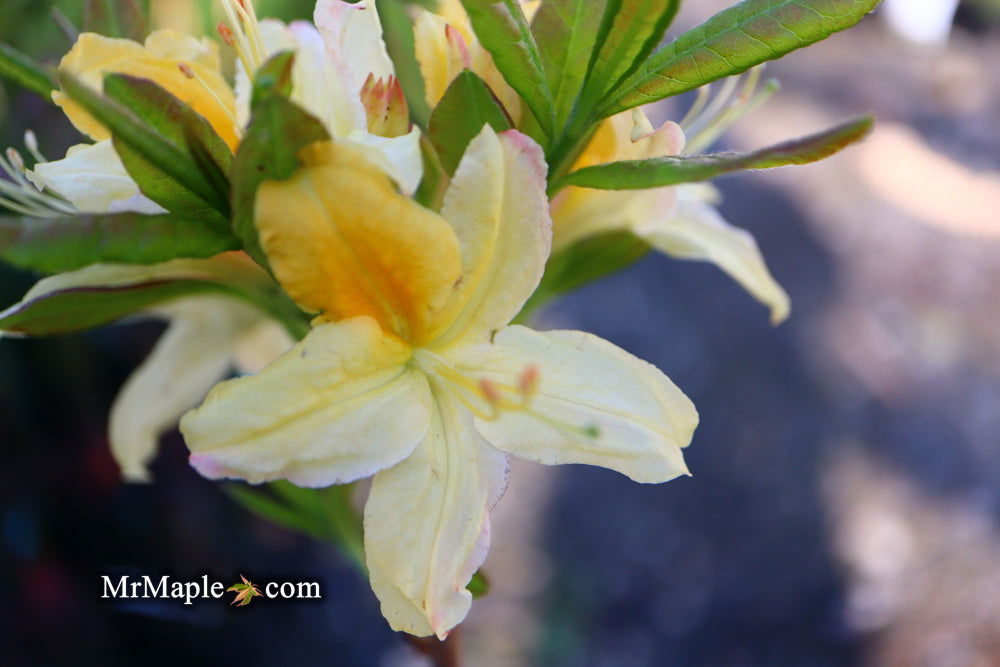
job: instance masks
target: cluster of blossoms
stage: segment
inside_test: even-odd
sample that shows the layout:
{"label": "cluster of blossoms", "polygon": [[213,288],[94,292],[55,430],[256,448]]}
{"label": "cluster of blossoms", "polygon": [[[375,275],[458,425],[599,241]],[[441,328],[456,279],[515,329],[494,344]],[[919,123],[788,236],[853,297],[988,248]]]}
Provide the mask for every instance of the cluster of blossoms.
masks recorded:
{"label": "cluster of blossoms", "polygon": [[[21,301],[0,315],[0,327],[12,334],[44,333],[22,324],[40,302],[83,290],[127,290],[168,283],[225,285],[233,292],[201,290],[152,303],[146,314],[167,319],[170,325],[145,363],[128,381],[111,412],[111,448],[127,480],[144,481],[160,435],[179,424],[194,468],[206,477],[323,487],[372,478],[364,509],[364,549],[371,584],[392,627],[412,634],[445,636],[466,617],[473,597],[466,586],[487,555],[490,511],[505,491],[509,454],[545,464],[591,464],[615,470],[641,483],[660,483],[688,473],[682,455],[699,420],[693,404],[660,370],[601,339],[576,330],[539,332],[514,323],[542,282],[550,257],[607,233],[624,232],[673,257],[713,261],[769,308],[775,324],[788,317],[789,298],[771,276],[751,235],[727,224],[714,208],[718,194],[704,182],[610,191],[568,184],[554,189],[535,115],[480,41],[462,2],[451,0],[413,14],[415,51],[429,108],[441,106],[458,77],[471,70],[485,84],[513,130],[477,127],[453,168],[438,175],[430,197],[419,194],[429,181],[428,135],[415,123],[383,41],[380,18],[373,1],[318,0],[312,23],[259,20],[250,1],[222,0],[228,20],[219,26],[220,39],[236,53],[235,86],[226,79],[217,42],[159,29],[142,43],[84,33],[59,65],[61,74],[105,94],[109,73],[150,81],[198,114],[239,163],[254,123],[256,82],[278,55],[291,53],[289,101],[315,122],[325,138],[304,143],[287,178],[266,178],[251,195],[253,245],[210,256],[182,256],[163,262],[99,262],[44,278]],[[52,98],[90,142],[71,148],[63,160],[45,161],[32,140],[33,167],[15,153],[2,165],[16,182],[0,191],[7,208],[37,217],[130,214],[157,217],[178,213],[152,188],[138,181],[120,138],[80,95],[64,85]],[[710,145],[730,123],[763,100],[757,68],[742,79],[730,78],[714,98],[705,88],[686,119],[656,129],[638,107],[611,115],[597,125],[571,159],[570,173],[613,163],[681,159]],[[298,328],[244,295],[280,293],[297,305]],[[522,11],[529,22],[540,3],[524,2]]]}

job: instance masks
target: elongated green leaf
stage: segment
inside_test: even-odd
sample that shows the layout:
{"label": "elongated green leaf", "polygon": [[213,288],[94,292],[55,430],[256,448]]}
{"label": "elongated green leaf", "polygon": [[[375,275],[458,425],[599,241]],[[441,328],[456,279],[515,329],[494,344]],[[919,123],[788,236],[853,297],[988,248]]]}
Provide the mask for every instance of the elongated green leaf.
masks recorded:
{"label": "elongated green leaf", "polygon": [[607,92],[615,89],[621,81],[638,69],[642,63],[662,41],[679,8],[680,0],[609,0],[600,31],[601,38],[593,55],[584,93],[583,111],[588,114],[604,97]]}
{"label": "elongated green leaf", "polygon": [[288,180],[300,166],[298,154],[302,148],[314,142],[328,140],[329,135],[322,123],[287,99],[288,87],[279,83],[282,79],[280,72],[291,72],[291,54],[278,54],[269,62],[257,79],[268,86],[255,85],[251,122],[238,150],[231,172],[232,192],[233,229],[242,240],[245,248],[258,263],[267,268],[267,259],[259,243],[254,217],[257,188],[266,180]]}
{"label": "elongated green leaf", "polygon": [[117,286],[74,287],[51,292],[15,306],[0,314],[0,330],[7,334],[18,334],[35,337],[80,332],[108,324],[133,314],[179,298],[215,293],[239,296],[238,290],[220,283],[192,280],[162,280]]}
{"label": "elongated green leaf", "polygon": [[103,89],[107,98],[122,105],[178,151],[185,155],[205,184],[212,189],[215,203],[210,204],[154,164],[120,136],[115,136],[115,147],[126,168],[145,195],[168,210],[195,219],[205,218],[220,226],[229,227],[228,221],[230,188],[227,176],[233,162],[233,154],[206,119],[176,97],[152,81],[121,74],[113,74],[106,77]]}
{"label": "elongated green leaf", "polygon": [[605,117],[644,104],[688,91],[718,79],[743,72],[763,62],[781,57],[794,50],[814,43],[854,25],[876,7],[880,0],[746,0],[721,12],[654,54],[628,79],[601,109],[600,116]]}
{"label": "elongated green leaf", "polygon": [[413,122],[425,128],[431,111],[427,104],[422,74],[415,53],[415,41],[409,3],[404,0],[378,0],[378,10],[384,29],[384,38],[389,55],[394,64],[397,76],[403,89]]}
{"label": "elongated green leaf", "polygon": [[553,137],[554,123],[554,101],[544,69],[538,47],[518,0],[462,0],[478,39],[491,54],[497,67],[507,82],[524,100],[536,118],[543,132],[549,137]]}
{"label": "elongated green leaf", "polygon": [[468,145],[482,130],[488,123],[498,133],[512,128],[513,124],[508,114],[483,80],[470,70],[465,70],[451,83],[431,116],[429,127],[429,136],[448,175],[453,175]]}
{"label": "elongated green leaf", "polygon": [[135,0],[87,0],[84,13],[84,31],[97,33],[111,37],[122,37],[140,41],[147,32],[145,14]]}
{"label": "elongated green leaf", "polygon": [[539,48],[544,70],[554,99],[557,127],[562,125],[568,117],[585,81],[601,24],[601,20],[607,0],[551,0],[542,4],[532,24],[532,31]]}
{"label": "elongated green leaf", "polygon": [[821,160],[864,138],[871,131],[874,121],[872,116],[864,116],[819,133],[748,153],[722,153],[690,156],[666,157],[636,161],[624,161],[584,168],[568,175],[559,183],[559,187],[570,185],[595,189],[628,190],[645,189],[708,180],[723,174],[752,169],[765,169],[793,165],[803,165]]}
{"label": "elongated green leaf", "polygon": [[649,245],[628,231],[612,231],[586,238],[552,255],[548,262],[540,285],[515,320],[524,323],[532,313],[555,297],[574,291],[587,284],[626,267],[642,257],[650,250]]}
{"label": "elongated green leaf", "polygon": [[58,87],[50,73],[44,67],[7,44],[0,42],[0,75],[23,87],[36,93],[51,103],[51,93]]}
{"label": "elongated green leaf", "polygon": [[240,247],[239,240],[227,230],[208,226],[199,221],[191,221],[173,214],[147,215],[136,213],[105,214],[41,219],[0,217],[0,260],[24,268],[46,273],[66,272],[96,263],[153,264],[177,258],[204,258]]}
{"label": "elongated green leaf", "polygon": [[67,72],[59,72],[59,80],[64,91],[111,131],[117,145],[125,145],[190,192],[198,197],[224,216],[228,213],[228,203],[202,175],[198,166],[188,153],[162,137],[147,123],[141,120],[125,106],[104,96],[85,85]]}
{"label": "elongated green leaf", "polygon": [[299,508],[288,505],[272,497],[263,491],[243,485],[229,484],[224,487],[227,494],[235,501],[251,512],[282,527],[322,540],[327,537],[325,523],[321,517],[311,513],[302,512]]}

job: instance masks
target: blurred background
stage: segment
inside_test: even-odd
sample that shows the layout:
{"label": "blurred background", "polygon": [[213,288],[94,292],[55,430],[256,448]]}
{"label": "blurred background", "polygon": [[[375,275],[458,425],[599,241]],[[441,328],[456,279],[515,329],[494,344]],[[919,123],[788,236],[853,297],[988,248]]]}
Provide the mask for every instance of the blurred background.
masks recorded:
{"label": "blurred background", "polygon": [[[703,419],[687,458],[695,477],[659,486],[640,486],[603,469],[515,464],[510,491],[498,507],[488,571],[493,592],[478,602],[460,637],[468,665],[645,666],[867,665],[1000,666],[1000,74],[1000,2],[893,0],[860,26],[769,67],[784,89],[725,136],[719,147],[749,149],[816,130],[866,110],[878,114],[879,128],[866,143],[819,165],[722,179],[725,216],[755,234],[777,278],[795,303],[790,321],[772,330],[763,310],[717,269],[654,256],[553,306],[538,317],[542,328],[569,327],[593,331],[661,367],[693,398]],[[116,326],[93,334],[39,341],[0,340],[0,661],[5,665],[195,664],[417,666],[424,660],[386,628],[366,583],[330,548],[253,518],[187,466],[185,448],[176,433],[165,440],[151,486],[122,486],[107,448],[105,420],[117,388],[151,348],[163,325],[148,322]],[[100,574],[114,573],[319,578],[327,595],[321,604],[267,602],[234,611],[220,604],[115,603],[100,600]],[[0,39],[52,64],[68,50],[72,28],[84,24],[83,0],[4,0],[0,5]],[[0,144],[21,147],[26,128],[37,131],[43,152],[53,159],[80,139],[54,107],[9,86],[0,88]],[[209,1],[149,0],[154,26],[214,27],[198,8]],[[36,277],[0,267],[0,307],[17,301]],[[261,15],[308,18],[310,0],[259,0]],[[729,1],[686,2],[673,33],[701,22]],[[654,111],[661,120],[683,116],[685,99]]]}

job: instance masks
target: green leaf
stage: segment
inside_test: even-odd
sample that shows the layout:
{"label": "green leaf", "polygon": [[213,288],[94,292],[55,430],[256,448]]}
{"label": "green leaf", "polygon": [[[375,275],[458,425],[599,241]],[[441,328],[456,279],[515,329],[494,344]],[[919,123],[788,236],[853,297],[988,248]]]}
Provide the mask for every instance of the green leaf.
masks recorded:
{"label": "green leaf", "polygon": [[599,32],[599,40],[590,66],[583,96],[582,111],[588,114],[604,97],[606,93],[617,88],[621,81],[634,72],[662,41],[679,8],[680,0],[608,0]]}
{"label": "green leaf", "polygon": [[554,125],[554,101],[551,93],[539,50],[518,0],[462,0],[477,37],[486,50],[490,52],[498,69],[508,83],[524,100],[536,118],[543,132],[549,137],[553,137]]}
{"label": "green leaf", "polygon": [[468,145],[488,123],[497,133],[513,128],[513,123],[506,111],[484,81],[470,70],[465,70],[451,83],[431,116],[429,127],[429,135],[444,168],[449,176],[454,174]]}
{"label": "green leaf", "polygon": [[220,226],[228,227],[230,186],[227,177],[233,161],[233,153],[204,117],[170,93],[152,81],[123,74],[112,74],[105,77],[104,92],[107,98],[122,105],[178,151],[185,155],[205,184],[212,188],[215,204],[210,204],[151,162],[119,135],[114,137],[115,147],[127,170],[147,197],[168,210],[194,219],[205,218]]}
{"label": "green leaf", "polygon": [[404,0],[378,0],[378,10],[384,29],[384,38],[388,52],[393,63],[410,111],[411,118],[420,126],[426,127],[431,111],[427,104],[422,73],[415,54],[415,45],[412,19],[409,12],[409,3]]}
{"label": "green leaf", "polygon": [[532,31],[539,48],[544,70],[554,99],[556,126],[561,126],[567,119],[586,79],[601,24],[601,18],[608,0],[551,0],[542,4],[532,24]]}
{"label": "green leaf", "polygon": [[239,248],[239,241],[229,231],[213,227],[172,214],[150,215],[127,213],[37,219],[0,217],[0,259],[16,266],[45,273],[66,272],[97,263],[138,264],[147,265],[179,258],[206,258],[222,252]]}
{"label": "green leaf", "polygon": [[475,599],[481,598],[487,595],[490,589],[490,582],[486,575],[480,570],[475,573],[469,583],[467,588]]}
{"label": "green leaf", "polygon": [[702,25],[688,32],[650,57],[601,108],[600,117],[607,117],[622,111],[694,89],[718,79],[743,72],[763,62],[781,57],[794,50],[814,43],[856,24],[878,4],[880,0],[746,0],[717,14]]}
{"label": "green leaf", "polygon": [[0,42],[0,76],[10,80],[14,83],[34,92],[51,102],[51,93],[58,87],[47,69],[29,57],[5,43]]}
{"label": "green leaf", "polygon": [[322,515],[304,512],[295,507],[291,507],[267,494],[262,490],[239,484],[229,484],[224,486],[226,493],[235,501],[254,514],[292,531],[306,534],[321,540],[326,539],[326,528]]}
{"label": "green leaf", "polygon": [[231,173],[232,190],[233,229],[242,240],[246,250],[261,266],[268,267],[267,258],[259,243],[254,214],[257,190],[262,183],[269,180],[288,180],[300,166],[298,155],[302,148],[314,142],[328,140],[330,136],[321,122],[295,105],[281,94],[269,94],[255,87],[256,103],[253,107],[251,121],[237,153]]}
{"label": "green leaf", "polygon": [[94,117],[111,131],[117,146],[126,146],[178,184],[214,208],[220,215],[225,216],[228,211],[228,202],[220,196],[213,185],[202,175],[199,167],[187,152],[164,138],[147,123],[141,120],[125,106],[100,94],[64,71],[58,75],[64,91]]}
{"label": "green leaf", "polygon": [[293,71],[295,60],[295,51],[283,51],[272,56],[258,71],[253,82],[251,108],[255,107],[261,102],[272,96],[277,96],[285,99],[289,99],[293,91],[294,84],[293,79]]}
{"label": "green leaf", "polygon": [[215,293],[239,296],[238,289],[225,285],[208,281],[167,279],[155,281],[116,286],[75,287],[54,291],[14,306],[0,314],[0,331],[35,337],[79,332],[105,325],[133,314],[179,298]]}
{"label": "green leaf", "polygon": [[84,31],[97,33],[111,37],[122,37],[141,41],[147,31],[145,14],[135,0],[87,0],[84,13]]}
{"label": "green leaf", "polygon": [[752,169],[767,169],[785,166],[810,164],[830,156],[867,136],[875,122],[873,116],[863,116],[819,133],[748,153],[722,153],[690,156],[666,157],[635,161],[625,161],[587,167],[563,177],[555,189],[571,186],[610,190],[632,190],[653,188],[708,180],[723,174]]}
{"label": "green leaf", "polygon": [[651,247],[629,231],[612,231],[588,237],[552,255],[548,262],[540,285],[515,320],[524,323],[530,315],[553,298],[574,291],[587,284],[629,266],[647,253]]}

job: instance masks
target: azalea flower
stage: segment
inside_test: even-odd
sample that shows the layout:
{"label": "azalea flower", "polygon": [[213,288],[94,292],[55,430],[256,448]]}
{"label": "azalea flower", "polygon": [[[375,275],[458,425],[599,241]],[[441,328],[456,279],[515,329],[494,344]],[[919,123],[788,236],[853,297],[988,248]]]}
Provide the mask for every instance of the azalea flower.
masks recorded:
{"label": "azalea flower", "polygon": [[373,589],[392,628],[413,634],[445,637],[467,614],[473,597],[465,587],[484,560],[489,541],[489,511],[505,491],[509,454],[546,464],[580,463],[607,467],[642,483],[660,483],[688,473],[680,450],[690,442],[698,417],[690,400],[659,370],[594,335],[572,331],[538,332],[510,323],[539,284],[550,249],[551,225],[545,188],[546,172],[542,150],[516,130],[497,135],[488,125],[466,150],[438,214],[397,192],[389,176],[356,147],[338,141],[313,144],[300,154],[304,166],[289,181],[264,183],[257,197],[256,226],[275,275],[288,294],[317,318],[308,337],[257,375],[221,383],[180,423],[195,468],[209,479],[240,478],[255,484],[283,478],[307,488],[339,484],[374,476],[364,512],[366,558]]}
{"label": "azalea flower", "polygon": [[[251,82],[248,72],[254,73],[277,51],[295,51],[292,100],[321,120],[332,137],[347,139],[372,150],[372,156],[408,192],[415,190],[421,180],[423,167],[419,145],[419,128],[385,137],[370,131],[386,127],[369,121],[367,110],[396,101],[389,111],[396,116],[408,115],[382,39],[382,27],[374,3],[367,0],[353,4],[337,0],[318,0],[314,14],[315,25],[300,21],[288,26],[274,20],[258,21],[252,2],[221,0],[231,22],[219,26],[224,40],[235,48],[240,65],[234,90],[222,74],[218,44],[206,38],[200,39],[171,30],[157,30],[142,43],[90,33],[82,34],[58,67],[99,90],[107,73],[121,73],[152,80],[205,117],[223,140],[235,151],[249,119]],[[116,210],[163,211],[141,194],[114,151],[108,130],[60,90],[52,96],[76,128],[96,142],[72,147],[64,160],[42,163],[29,175],[34,183],[68,198],[82,212]]]}
{"label": "azalea flower", "polygon": [[[558,251],[597,233],[619,230],[629,230],[659,251],[674,257],[712,262],[728,274],[770,310],[772,324],[778,324],[787,318],[790,308],[789,296],[772,276],[754,239],[749,233],[726,222],[716,208],[720,199],[718,191],[710,184],[689,184],[641,191],[602,191],[569,186],[557,195],[552,202],[554,225],[554,250]],[[656,131],[642,110],[637,109],[614,116],[604,121],[574,166],[573,170],[605,163],[680,155],[705,150],[733,121],[764,100],[752,94],[760,73],[758,69],[749,76],[743,91],[734,104],[727,106],[727,102],[738,84],[738,78],[730,79],[722,93],[709,105],[704,104],[710,88],[705,88],[694,112],[683,124],[689,128],[690,140],[681,125],[669,121]]]}

